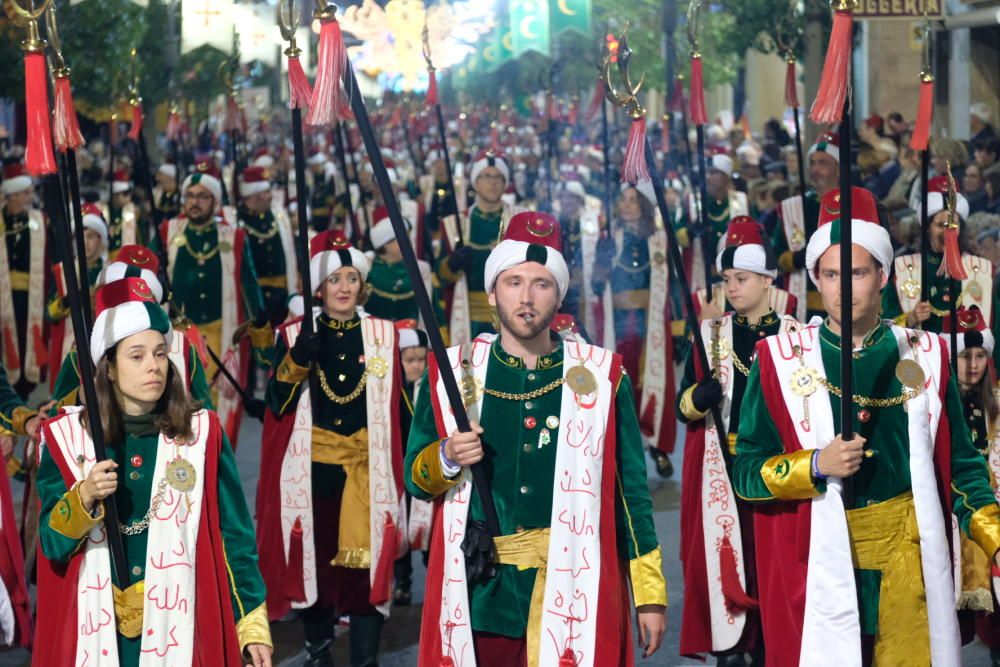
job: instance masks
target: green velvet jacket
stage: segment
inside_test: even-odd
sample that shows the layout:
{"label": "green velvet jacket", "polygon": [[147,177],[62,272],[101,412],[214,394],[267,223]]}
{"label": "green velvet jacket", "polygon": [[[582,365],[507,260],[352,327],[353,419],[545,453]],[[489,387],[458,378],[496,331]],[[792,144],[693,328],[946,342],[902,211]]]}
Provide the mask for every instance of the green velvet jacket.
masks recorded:
{"label": "green velvet jacket", "polygon": [[[882,408],[868,407],[869,421],[854,420],[854,431],[867,440],[866,447],[875,454],[865,459],[860,469],[853,477],[853,496],[844,500],[848,509],[861,508],[891,499],[911,489],[909,462],[908,418],[903,405]],[[742,405],[732,483],[738,496],[750,502],[806,499],[785,495],[785,489],[763,474],[775,465],[771,458],[786,453],[761,387],[760,368],[756,362],[751,369]],[[975,515],[994,513],[997,508],[984,459],[973,446],[968,429],[962,416],[962,406],[956,383],[951,379],[943,412],[954,417],[950,419],[952,508],[967,535]],[[894,373],[900,358],[896,339],[888,326],[881,324],[867,336],[861,349],[856,351],[854,389],[856,395],[874,398],[889,398],[901,395],[904,389]],[[859,595],[863,633],[872,635],[876,632],[880,572],[858,569]],[[818,332],[827,381],[841,387],[840,364],[840,338],[823,324]],[[834,424],[840,423],[840,400],[830,394]],[[813,479],[813,496],[825,493],[825,482]]]}
{"label": "green velvet jacket", "polygon": [[[108,246],[109,252],[114,253],[122,246],[122,227],[123,223],[122,214],[123,209],[114,207],[110,207],[110,215],[111,221],[109,225]],[[147,228],[147,224],[145,219],[139,206],[134,206],[136,217],[136,244],[141,245],[146,245]]]}
{"label": "green velvet jacket", "polygon": [[[253,522],[247,507],[234,454],[223,430],[223,445],[219,460],[218,488],[223,544],[230,580],[231,600],[241,645],[248,636],[250,624],[254,623],[265,600],[265,586],[258,567]],[[153,477],[159,433],[151,415],[125,418],[126,439],[124,443],[107,443],[108,456],[118,463],[119,487],[115,494],[120,521],[127,526],[143,519],[150,505],[153,489],[157,482]],[[54,562],[68,562],[86,538],[86,532],[76,540],[66,535],[67,527],[56,518],[52,511],[62,498],[79,492],[67,489],[60,470],[47,449],[43,449],[37,479],[41,508],[38,540],[45,556]],[[144,580],[148,534],[148,529],[135,536],[122,535],[130,580],[123,587],[113,568],[111,574],[114,585],[121,589]],[[119,663],[124,667],[139,666],[141,636],[131,639],[118,635]]]}
{"label": "green velvet jacket", "polygon": [[[273,212],[269,209],[259,214],[251,212],[241,207],[239,211],[239,224],[246,232],[246,244],[249,248],[256,274],[259,279],[278,278],[284,285],[286,280],[286,265],[283,244]],[[260,288],[264,303],[271,303],[272,299],[279,300],[283,303],[288,300],[287,288],[261,284]]]}
{"label": "green velvet jacket", "polygon": [[373,316],[392,321],[407,319],[417,319],[419,315],[413,288],[404,262],[388,263],[381,256],[376,255],[368,276],[368,296],[364,309]]}
{"label": "green velvet jacket", "polygon": [[36,414],[36,411],[28,408],[10,384],[4,367],[0,362],[0,435],[24,434],[24,423]]}
{"label": "green velvet jacket", "polygon": [[[466,247],[470,248],[472,254],[470,266],[465,273],[469,296],[471,331],[473,338],[480,333],[493,331],[492,310],[488,307],[484,278],[486,260],[500,239],[503,209],[490,213],[483,213],[476,207],[472,207],[468,238],[464,239]],[[437,274],[442,286],[451,285],[457,282],[462,275],[462,271],[454,272],[448,265],[448,254],[442,253],[437,265]]]}
{"label": "green velvet jacket", "polygon": [[[486,467],[503,535],[509,535],[519,531],[550,526],[562,390],[556,389],[524,403],[485,394],[481,410]],[[631,383],[624,375],[616,390],[615,411],[617,447],[618,492],[615,501],[619,553],[631,562],[636,604],[666,604],[666,586],[659,567],[660,551],[652,517],[652,506],[647,483],[644,450],[637,419]],[[473,630],[515,637],[525,636],[532,591],[537,570],[501,565],[499,575],[490,581],[470,584],[471,619]],[[407,491],[416,498],[428,500],[442,493],[454,483],[441,482],[439,455],[440,442],[430,398],[430,384],[425,373],[420,385],[404,463],[404,478]],[[563,350],[560,344],[551,354],[538,358],[536,370],[528,370],[521,360],[505,353],[498,337],[492,347],[487,369],[487,389],[518,393],[540,389],[563,376]],[[655,573],[636,582],[637,563],[655,561]],[[470,520],[483,520],[484,516],[478,496],[473,493]],[[653,588],[662,593],[653,600],[645,592]],[[424,462],[437,466],[428,477]]]}

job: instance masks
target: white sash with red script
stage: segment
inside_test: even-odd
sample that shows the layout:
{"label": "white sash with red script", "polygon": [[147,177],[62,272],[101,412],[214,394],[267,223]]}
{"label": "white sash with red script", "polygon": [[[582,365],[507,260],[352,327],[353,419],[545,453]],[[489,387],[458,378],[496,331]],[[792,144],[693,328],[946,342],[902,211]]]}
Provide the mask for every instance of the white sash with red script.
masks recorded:
{"label": "white sash with red script", "polygon": [[[27,382],[38,384],[40,377],[40,368],[36,346],[43,345],[42,334],[45,295],[44,284],[46,272],[45,265],[45,230],[44,219],[40,211],[31,208],[28,213],[30,242],[29,275],[26,336],[24,358],[19,358],[19,335],[13,301],[10,263],[5,242],[0,242],[0,323],[0,339],[3,343],[3,363],[11,385],[16,384],[23,374]],[[0,222],[4,221],[3,214],[0,208]]]}
{"label": "white sash with red script", "polygon": [[287,291],[289,295],[299,292],[298,281],[297,262],[295,254],[295,239],[290,219],[284,208],[277,206],[272,206],[272,211],[281,241],[286,270]]}
{"label": "white sash with red script", "polygon": [[671,331],[666,321],[669,316],[666,308],[669,289],[669,266],[667,262],[667,243],[665,231],[659,223],[659,229],[647,239],[650,265],[649,305],[646,320],[647,326],[643,358],[642,389],[640,400],[640,415],[651,414],[653,432],[649,439],[656,447],[659,443],[665,405],[665,394],[668,380],[673,381],[672,368],[667,367],[666,345],[672,345]]}
{"label": "white sash with red script", "polygon": [[[605,440],[615,388],[610,379],[615,370],[611,351],[577,342],[563,342],[565,374],[581,364],[592,372],[598,387],[593,395],[580,396],[563,388],[555,468],[548,553],[538,665],[558,665],[567,651],[574,656],[576,666],[587,667],[602,664],[595,654],[601,576],[614,576],[602,570],[601,530],[604,460],[607,450]],[[471,472],[463,467],[459,484],[446,493],[442,512],[444,565],[439,624],[442,656],[450,657],[455,667],[475,667],[475,663],[465,559],[461,549],[472,491]],[[490,350],[495,334],[477,336],[466,355],[461,346],[448,349],[452,369],[461,369],[463,357],[469,359],[469,371],[480,386],[485,386]],[[434,411],[447,433],[453,432],[456,426],[442,382],[435,383]],[[477,419],[483,403],[481,392],[478,403],[467,406],[471,419]]]}
{"label": "white sash with red script", "polygon": [[[786,199],[781,202],[781,218],[786,239],[789,250],[794,253],[805,248],[807,242],[803,199],[800,194]],[[798,299],[797,308],[794,314],[799,321],[806,322],[807,312],[807,299],[808,277],[805,268],[792,270],[789,274],[788,291]]]}
{"label": "white sash with red script", "polygon": [[[150,521],[146,554],[142,637],[139,663],[141,667],[163,667],[192,664],[194,652],[195,612],[195,563],[198,531],[203,504],[205,457],[210,428],[209,412],[202,410],[192,415],[194,439],[191,443],[181,443],[160,434],[153,477],[154,485],[167,478],[168,467],[184,461],[183,469],[193,485],[179,489],[168,483],[165,487],[162,503]],[[118,665],[117,638],[111,582],[111,563],[103,523],[92,528],[85,545],[85,551],[78,577],[77,665]],[[92,440],[77,417],[82,407],[65,407],[66,416],[52,422],[51,431],[57,440],[42,445],[59,448],[65,462],[84,461],[72,469],[76,479],[82,481],[96,462]]]}

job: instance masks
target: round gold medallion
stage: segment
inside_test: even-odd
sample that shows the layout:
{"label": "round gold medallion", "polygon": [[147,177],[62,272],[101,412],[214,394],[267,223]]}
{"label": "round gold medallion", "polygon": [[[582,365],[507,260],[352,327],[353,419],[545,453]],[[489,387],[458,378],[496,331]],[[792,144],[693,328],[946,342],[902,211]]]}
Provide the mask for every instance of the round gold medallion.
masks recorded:
{"label": "round gold medallion", "polygon": [[232,250],[232,246],[230,242],[226,241],[220,241],[218,246],[220,251],[224,253],[228,253]]}
{"label": "round gold medallion", "polygon": [[795,228],[791,234],[790,241],[790,245],[794,246],[798,246],[804,244],[805,240],[805,236],[803,230],[799,228]]}
{"label": "round gold medallion", "polygon": [[372,356],[367,363],[367,370],[369,375],[373,375],[379,379],[381,379],[385,377],[388,371],[388,364],[385,360],[378,356]]}
{"label": "round gold medallion", "polygon": [[168,463],[166,469],[166,478],[169,485],[178,492],[185,493],[192,491],[195,485],[197,476],[196,472],[192,464],[185,459],[178,457]]}
{"label": "round gold medallion", "polygon": [[570,368],[566,374],[566,383],[574,393],[581,396],[595,393],[597,389],[597,382],[592,372],[581,365]]}
{"label": "round gold medallion", "polygon": [[793,372],[791,376],[791,389],[797,396],[807,397],[816,392],[819,381],[818,373],[815,368],[807,367],[800,367]]}
{"label": "round gold medallion", "polygon": [[981,301],[983,296],[983,292],[982,287],[978,281],[979,280],[972,280],[966,289],[966,291],[971,298],[975,301]]}
{"label": "round gold medallion", "polygon": [[653,260],[656,265],[661,265],[666,262],[666,258],[663,252],[659,252],[654,253]]}
{"label": "round gold medallion", "polygon": [[916,281],[912,279],[906,279],[901,286],[901,290],[906,297],[910,299],[915,299],[919,297],[920,293],[920,284]]}
{"label": "round gold medallion", "polygon": [[187,240],[186,235],[182,234],[177,236],[173,239],[173,244],[178,247],[182,247],[187,244]]}
{"label": "round gold medallion", "polygon": [[460,384],[460,390],[464,405],[468,406],[476,403],[481,399],[483,392],[483,387],[481,381],[471,374],[465,374],[462,378]]}
{"label": "round gold medallion", "polygon": [[925,374],[921,366],[915,361],[911,359],[902,359],[897,364],[895,370],[895,374],[898,380],[905,386],[911,389],[917,389],[922,388],[925,380]]}

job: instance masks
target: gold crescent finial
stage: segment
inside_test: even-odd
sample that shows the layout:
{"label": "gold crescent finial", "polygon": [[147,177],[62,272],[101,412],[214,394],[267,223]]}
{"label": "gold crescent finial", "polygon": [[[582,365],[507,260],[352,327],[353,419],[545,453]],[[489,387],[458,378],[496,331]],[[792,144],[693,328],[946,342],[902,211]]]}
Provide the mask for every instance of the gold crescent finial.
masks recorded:
{"label": "gold crescent finial", "polygon": [[289,46],[284,51],[285,55],[290,58],[298,57],[303,52],[297,47],[296,38],[296,33],[299,23],[300,18],[298,13],[294,11],[294,0],[280,0],[276,9],[278,27],[283,39],[289,42]]}
{"label": "gold crescent finial", "polygon": [[701,0],[691,0],[687,9],[687,34],[691,49],[692,55],[699,54],[699,46],[698,39],[700,18]]}
{"label": "gold crescent finial", "polygon": [[[616,54],[609,53],[605,58],[601,69],[601,79],[604,84],[606,98],[614,105],[624,109],[633,118],[639,118],[645,115],[646,111],[638,101],[637,95],[644,81],[644,74],[640,79],[638,83],[633,85],[629,65],[632,53],[627,41],[628,21],[618,41],[618,50]],[[613,55],[617,55],[617,68],[625,88],[623,92],[618,91],[612,81],[611,72],[611,60]]]}
{"label": "gold crescent finial", "polygon": [[28,32],[27,39],[21,43],[22,50],[31,53],[43,52],[47,44],[40,36],[38,29],[38,20],[44,14],[51,3],[51,0],[44,0],[40,7],[35,7],[34,0],[28,0],[29,8],[22,7],[21,0],[4,0],[4,8],[7,15],[17,26],[27,28]]}

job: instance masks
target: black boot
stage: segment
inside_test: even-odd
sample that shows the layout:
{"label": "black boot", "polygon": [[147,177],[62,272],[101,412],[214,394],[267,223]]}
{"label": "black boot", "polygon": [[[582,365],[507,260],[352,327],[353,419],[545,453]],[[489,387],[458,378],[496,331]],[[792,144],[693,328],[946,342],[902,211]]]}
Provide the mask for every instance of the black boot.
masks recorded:
{"label": "black boot", "polygon": [[379,667],[377,662],[382,628],[384,621],[382,615],[377,612],[373,614],[357,615],[350,615],[350,651],[352,667]]}
{"label": "black boot", "polygon": [[650,446],[648,450],[656,466],[656,470],[660,477],[665,479],[672,477],[673,471],[674,471],[673,466],[668,455]]}
{"label": "black boot", "polygon": [[300,619],[303,624],[307,657],[304,667],[333,667],[333,661],[331,651],[334,639],[334,624],[336,620],[329,609],[323,609],[318,603],[300,612]]}
{"label": "black boot", "polygon": [[305,646],[307,657],[304,667],[333,667],[334,664],[331,655],[332,639],[325,639],[318,642],[306,640]]}

